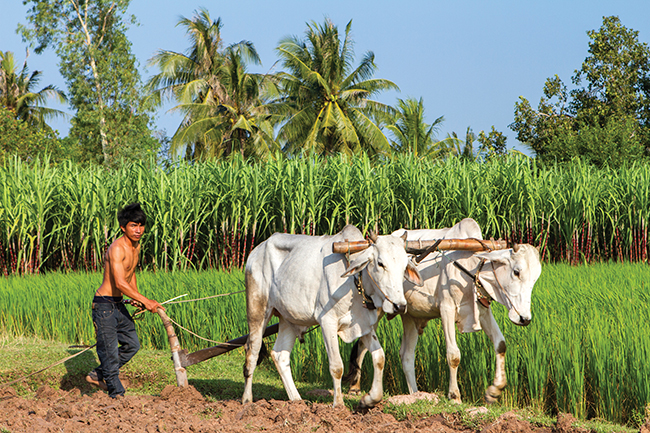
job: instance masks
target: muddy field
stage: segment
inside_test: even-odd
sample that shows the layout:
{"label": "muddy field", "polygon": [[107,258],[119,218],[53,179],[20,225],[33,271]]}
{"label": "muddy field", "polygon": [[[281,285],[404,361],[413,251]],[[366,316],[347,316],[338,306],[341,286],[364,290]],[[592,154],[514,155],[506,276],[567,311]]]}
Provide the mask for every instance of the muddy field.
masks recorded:
{"label": "muddy field", "polygon": [[[193,386],[183,389],[170,385],[165,388],[160,396],[127,396],[111,400],[104,391],[83,395],[78,388],[68,391],[58,390],[45,386],[39,388],[34,399],[26,399],[18,396],[13,388],[0,388],[0,431],[4,433],[77,432],[103,433],[108,432],[250,432],[254,431],[283,432],[407,432],[417,431],[438,432],[588,432],[571,426],[575,419],[569,415],[559,415],[556,427],[540,427],[528,422],[515,412],[507,412],[495,420],[481,422],[481,408],[470,409],[464,418],[475,419],[474,426],[468,427],[459,414],[446,414],[398,421],[391,415],[382,412],[381,406],[365,412],[352,411],[346,408],[334,409],[328,404],[320,403],[261,400],[245,405],[233,400],[208,402]],[[642,428],[642,433],[650,433],[648,429]],[[395,401],[407,398],[398,396]]]}

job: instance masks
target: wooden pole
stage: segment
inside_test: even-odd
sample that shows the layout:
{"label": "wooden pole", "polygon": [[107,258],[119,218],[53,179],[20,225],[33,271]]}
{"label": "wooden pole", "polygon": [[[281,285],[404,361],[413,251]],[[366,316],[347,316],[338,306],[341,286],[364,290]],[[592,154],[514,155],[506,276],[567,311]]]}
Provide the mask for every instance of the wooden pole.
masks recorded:
{"label": "wooden pole", "polygon": [[[440,250],[454,250],[475,251],[498,250],[507,248],[507,242],[503,240],[458,239],[441,239],[437,249]],[[334,242],[332,248],[333,253],[354,253],[359,252],[369,247],[370,243],[365,239],[360,241],[352,241]],[[418,240],[414,241],[407,241],[406,249],[408,253],[419,254],[435,244],[439,240]]]}
{"label": "wooden pole", "polygon": [[176,335],[171,321],[162,308],[158,308],[157,312],[162,320],[167,333],[172,354],[172,358],[178,386],[181,387],[187,387],[188,385],[187,374],[186,369],[182,366],[179,353],[181,349],[178,339]]}

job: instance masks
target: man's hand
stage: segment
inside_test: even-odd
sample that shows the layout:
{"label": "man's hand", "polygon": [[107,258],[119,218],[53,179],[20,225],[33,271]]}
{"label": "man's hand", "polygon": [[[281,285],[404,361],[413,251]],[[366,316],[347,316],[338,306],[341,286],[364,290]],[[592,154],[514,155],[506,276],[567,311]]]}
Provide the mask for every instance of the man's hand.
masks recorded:
{"label": "man's hand", "polygon": [[147,300],[143,302],[145,308],[149,311],[153,313],[157,312],[158,308],[162,309],[164,311],[165,309],[161,304],[154,300],[146,299]]}

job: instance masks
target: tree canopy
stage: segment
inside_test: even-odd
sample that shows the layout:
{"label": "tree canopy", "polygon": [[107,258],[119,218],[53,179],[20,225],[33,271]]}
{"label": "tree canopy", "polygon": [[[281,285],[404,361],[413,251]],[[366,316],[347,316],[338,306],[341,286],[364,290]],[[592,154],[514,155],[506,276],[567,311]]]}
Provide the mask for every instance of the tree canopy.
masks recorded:
{"label": "tree canopy", "polygon": [[164,50],[157,52],[149,63],[158,67],[162,71],[149,80],[147,87],[157,105],[167,98],[179,103],[174,109],[183,113],[184,119],[172,138],[171,151],[177,153],[181,146],[186,146],[187,159],[200,159],[225,156],[238,153],[245,157],[264,155],[276,149],[273,137],[273,127],[269,121],[261,94],[265,77],[261,75],[248,73],[246,69],[249,62],[260,65],[260,60],[252,42],[244,41],[224,47],[221,35],[222,23],[220,19],[213,20],[206,9],[199,9],[192,19],[180,18],[178,25],[186,28],[191,44],[185,54]]}
{"label": "tree canopy", "polygon": [[[150,130],[151,121],[149,108],[145,104],[136,60],[131,51],[131,43],[126,36],[127,24],[124,19],[130,0],[24,0],[30,7],[27,16],[28,26],[20,25],[19,29],[25,41],[35,44],[37,54],[50,47],[54,48],[60,60],[59,69],[67,84],[70,102],[76,113],[72,120],[70,134],[78,143],[84,159],[109,164],[124,158],[132,160],[153,153],[158,145]],[[135,22],[135,17],[126,17],[131,24]]]}
{"label": "tree canopy", "polygon": [[34,89],[39,83],[42,72],[36,71],[29,73],[26,58],[20,72],[13,53],[9,51],[5,52],[0,52],[0,105],[13,112],[16,118],[38,128],[45,128],[46,120],[53,117],[65,115],[61,111],[45,107],[45,102],[51,98],[63,103],[66,99],[65,94],[54,86],[49,85],[39,90]]}
{"label": "tree canopy", "polygon": [[384,91],[398,88],[396,84],[389,80],[373,78],[376,67],[373,52],[366,52],[358,65],[354,66],[353,40],[350,33],[352,21],[348,22],[343,36],[330,20],[326,19],[322,24],[313,22],[308,25],[304,38],[291,36],[280,41],[277,51],[285,71],[279,73],[279,96],[269,104],[274,113],[281,115],[284,121],[279,134],[286,150],[293,153],[304,150],[326,155],[338,152],[349,154],[365,152],[371,155],[384,154],[390,151],[390,143],[373,118],[394,111],[392,107],[370,99]]}
{"label": "tree canopy", "polygon": [[532,108],[528,100],[522,96],[515,106],[515,120],[509,127],[518,134],[516,138],[530,147],[541,161],[568,161],[576,157],[581,157],[598,166],[618,166],[628,161],[647,157],[650,152],[650,51],[646,43],[639,42],[638,33],[623,26],[617,16],[604,17],[600,30],[587,32],[590,40],[587,57],[571,79],[576,88],[569,90],[557,75],[546,80],[543,90],[543,95],[536,110]]}

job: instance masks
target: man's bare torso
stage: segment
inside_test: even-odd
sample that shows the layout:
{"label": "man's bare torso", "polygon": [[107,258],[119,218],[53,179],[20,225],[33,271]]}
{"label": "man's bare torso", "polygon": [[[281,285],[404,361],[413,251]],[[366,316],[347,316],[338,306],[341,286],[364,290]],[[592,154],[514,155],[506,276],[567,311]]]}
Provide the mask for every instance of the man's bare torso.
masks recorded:
{"label": "man's bare torso", "polygon": [[131,288],[137,290],[135,282],[135,270],[139,260],[140,246],[139,242],[134,248],[126,236],[122,236],[112,243],[104,255],[104,271],[102,285],[97,289],[96,296],[109,296],[118,297],[124,295],[118,287],[116,278],[123,278]]}

